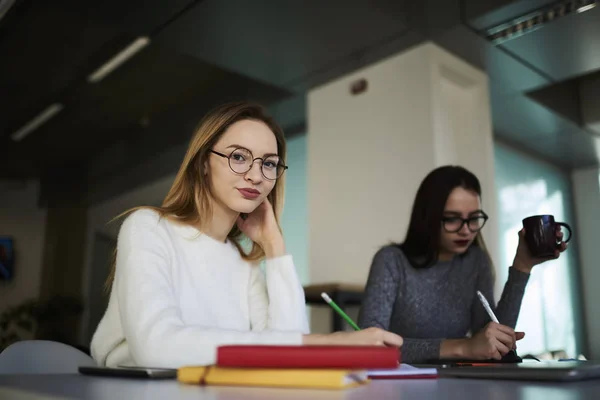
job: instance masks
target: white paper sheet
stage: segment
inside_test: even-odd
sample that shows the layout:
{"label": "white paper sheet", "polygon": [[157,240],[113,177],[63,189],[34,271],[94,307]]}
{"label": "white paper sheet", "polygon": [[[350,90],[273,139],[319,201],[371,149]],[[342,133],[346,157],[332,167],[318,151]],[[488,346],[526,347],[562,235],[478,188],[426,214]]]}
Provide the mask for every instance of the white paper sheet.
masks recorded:
{"label": "white paper sheet", "polygon": [[368,377],[383,376],[399,376],[430,375],[434,376],[437,375],[437,368],[418,368],[408,364],[401,364],[398,368],[394,369],[376,369],[368,370]]}

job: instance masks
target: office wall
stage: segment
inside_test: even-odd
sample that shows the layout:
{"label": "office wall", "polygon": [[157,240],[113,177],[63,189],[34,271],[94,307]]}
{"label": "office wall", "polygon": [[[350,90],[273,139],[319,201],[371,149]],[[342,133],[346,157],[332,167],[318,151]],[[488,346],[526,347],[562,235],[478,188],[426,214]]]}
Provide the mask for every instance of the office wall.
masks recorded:
{"label": "office wall", "polygon": [[42,260],[46,222],[46,210],[37,206],[39,187],[38,181],[16,183],[0,182],[0,236],[10,236],[14,237],[16,259],[15,266],[15,276],[12,282],[0,282],[0,313],[9,307],[31,298],[38,298],[40,291]]}
{"label": "office wall", "polygon": [[307,205],[308,197],[307,190],[308,186],[307,179],[307,135],[296,136],[287,141],[288,151],[287,164],[289,168],[286,172],[286,181],[285,204],[281,224],[286,245],[286,251],[294,257],[294,262],[302,284],[306,285],[309,281],[308,256],[308,210]]}
{"label": "office wall", "polygon": [[598,254],[598,249],[600,234],[600,170],[596,167],[572,171],[572,177],[577,226],[576,234],[578,239],[580,258],[582,296],[584,303],[583,309],[586,321],[588,358],[600,359],[600,321],[596,307],[600,302],[600,264]]}

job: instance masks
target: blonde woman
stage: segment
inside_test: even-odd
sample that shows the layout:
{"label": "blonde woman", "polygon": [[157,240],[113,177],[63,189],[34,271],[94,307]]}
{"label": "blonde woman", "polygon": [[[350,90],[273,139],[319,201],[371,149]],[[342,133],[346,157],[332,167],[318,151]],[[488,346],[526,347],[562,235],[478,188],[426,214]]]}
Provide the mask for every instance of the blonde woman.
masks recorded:
{"label": "blonde woman", "polygon": [[[212,111],[204,118],[192,139],[175,180],[161,207],[141,207],[128,212],[119,233],[115,265],[109,281],[111,288],[108,308],[95,333],[91,345],[92,355],[100,366],[132,365],[175,368],[185,365],[214,364],[217,346],[228,344],[336,345],[385,345],[401,347],[402,337],[377,328],[354,332],[339,332],[327,335],[309,334],[304,295],[291,255],[287,255],[278,221],[283,199],[286,148],[283,132],[261,107],[250,103],[239,102],[224,105]],[[262,260],[266,260],[264,272],[256,265]],[[243,250],[244,240],[248,241],[247,252]]]}

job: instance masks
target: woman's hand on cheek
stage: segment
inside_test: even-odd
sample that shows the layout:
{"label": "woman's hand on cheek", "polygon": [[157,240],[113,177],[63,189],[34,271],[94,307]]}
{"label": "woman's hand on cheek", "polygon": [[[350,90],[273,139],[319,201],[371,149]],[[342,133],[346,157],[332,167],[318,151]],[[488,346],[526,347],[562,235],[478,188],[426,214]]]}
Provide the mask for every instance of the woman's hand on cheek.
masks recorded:
{"label": "woman's hand on cheek", "polygon": [[285,254],[285,248],[283,238],[275,217],[272,206],[267,198],[253,212],[247,215],[246,219],[238,216],[237,224],[241,231],[264,250],[267,258],[272,258],[281,256]]}

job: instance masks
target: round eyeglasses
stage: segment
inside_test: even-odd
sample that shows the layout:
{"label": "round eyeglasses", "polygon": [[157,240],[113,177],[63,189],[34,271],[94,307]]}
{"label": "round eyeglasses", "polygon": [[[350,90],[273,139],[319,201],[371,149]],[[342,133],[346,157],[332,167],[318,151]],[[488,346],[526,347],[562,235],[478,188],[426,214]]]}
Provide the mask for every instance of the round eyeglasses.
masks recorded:
{"label": "round eyeglasses", "polygon": [[479,232],[482,229],[489,217],[482,211],[477,215],[473,216],[466,219],[460,217],[454,216],[442,217],[442,223],[445,230],[450,233],[455,233],[460,231],[465,224],[466,224],[469,230],[473,233]]}
{"label": "round eyeglasses", "polygon": [[261,174],[268,180],[276,180],[281,176],[288,167],[281,162],[279,156],[275,155],[268,155],[263,158],[260,157],[254,158],[250,150],[243,148],[236,148],[228,155],[212,150],[209,151],[221,157],[228,159],[229,166],[232,171],[237,174],[244,174],[250,171],[255,161],[260,159],[261,165]]}

